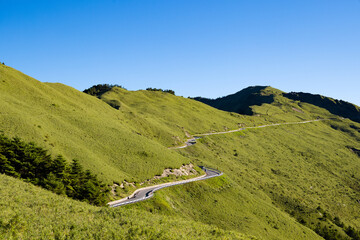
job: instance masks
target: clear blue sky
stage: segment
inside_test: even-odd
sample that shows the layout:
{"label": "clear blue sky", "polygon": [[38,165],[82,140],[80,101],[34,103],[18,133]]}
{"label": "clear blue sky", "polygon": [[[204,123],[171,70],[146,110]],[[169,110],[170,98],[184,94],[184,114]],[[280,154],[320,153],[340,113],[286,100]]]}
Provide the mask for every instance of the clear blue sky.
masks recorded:
{"label": "clear blue sky", "polygon": [[82,90],[98,83],[120,84],[130,90],[144,89],[148,87],[154,87],[175,90],[177,95],[187,96],[220,97],[237,91],[251,85],[270,85],[285,91],[301,91],[321,94],[348,101],[360,105],[360,0],[101,0],[52,1],[28,0],[0,0],[0,61],[42,81],[51,82],[60,82]]}

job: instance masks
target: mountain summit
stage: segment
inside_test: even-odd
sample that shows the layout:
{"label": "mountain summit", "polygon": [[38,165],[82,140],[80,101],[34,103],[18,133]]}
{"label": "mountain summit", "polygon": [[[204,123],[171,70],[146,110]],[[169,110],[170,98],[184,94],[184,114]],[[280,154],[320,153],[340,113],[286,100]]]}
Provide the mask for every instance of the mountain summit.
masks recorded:
{"label": "mountain summit", "polygon": [[357,106],[348,102],[320,95],[300,92],[294,92],[286,93],[269,86],[253,86],[244,89],[233,94],[215,99],[211,99],[199,97],[193,98],[196,100],[204,103],[221,110],[239,113],[242,114],[252,115],[257,114],[254,110],[254,106],[260,106],[263,104],[269,104],[275,106],[283,106],[292,103],[297,103],[301,106],[302,104],[307,103],[324,109],[328,111],[332,114],[337,115],[341,117],[348,118],[354,121],[360,122],[360,108]]}
{"label": "mountain summit", "polygon": [[273,94],[267,94],[265,90],[269,90],[271,87],[261,86],[251,86],[228,96],[222,97],[215,99],[211,99],[199,97],[193,98],[196,100],[204,103],[221,110],[239,113],[240,114],[253,115],[253,110],[252,112],[251,106],[256,105],[261,105],[265,103],[271,103],[275,100]]}

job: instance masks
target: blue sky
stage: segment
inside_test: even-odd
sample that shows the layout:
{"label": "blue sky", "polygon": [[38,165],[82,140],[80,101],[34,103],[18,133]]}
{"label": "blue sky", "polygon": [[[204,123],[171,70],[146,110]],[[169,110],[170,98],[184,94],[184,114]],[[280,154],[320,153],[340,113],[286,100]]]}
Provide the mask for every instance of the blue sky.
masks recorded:
{"label": "blue sky", "polygon": [[82,0],[73,1],[0,0],[0,61],[44,82],[60,82],[81,90],[98,83],[120,84],[130,90],[135,90],[153,87],[175,90],[177,95],[188,96],[218,97],[233,93],[251,85],[270,85],[284,91],[299,91],[317,93],[360,104],[360,1],[356,0],[178,0]]}

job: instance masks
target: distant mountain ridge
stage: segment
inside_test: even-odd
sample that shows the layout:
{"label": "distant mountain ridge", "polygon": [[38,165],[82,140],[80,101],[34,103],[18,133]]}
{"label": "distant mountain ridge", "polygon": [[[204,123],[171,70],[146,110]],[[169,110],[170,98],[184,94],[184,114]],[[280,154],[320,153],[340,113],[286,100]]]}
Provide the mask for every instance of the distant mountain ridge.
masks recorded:
{"label": "distant mountain ridge", "polygon": [[309,103],[317,106],[326,109],[333,114],[346,118],[350,119],[357,122],[360,122],[360,111],[359,107],[351,103],[342,100],[338,100],[327,97],[321,95],[299,92],[292,92],[288,93],[283,93],[283,96],[293,100]]}
{"label": "distant mountain ridge", "polygon": [[221,110],[239,113],[240,114],[253,115],[253,112],[250,106],[257,105],[261,105],[264,103],[271,103],[274,101],[274,97],[271,95],[265,95],[260,92],[268,87],[264,86],[251,86],[233,94],[215,99],[211,99],[199,97],[193,98],[196,100],[204,103]]}
{"label": "distant mountain ridge", "polygon": [[338,100],[328,97],[320,95],[300,92],[294,92],[286,93],[268,86],[251,86],[233,94],[215,99],[211,99],[199,97],[195,97],[194,99],[221,110],[239,113],[241,114],[254,115],[253,106],[260,106],[263,104],[271,104],[276,102],[275,97],[276,95],[284,97],[291,100],[307,103],[323,108],[335,115],[353,120],[353,121],[360,122],[360,108],[353,104],[342,100]]}

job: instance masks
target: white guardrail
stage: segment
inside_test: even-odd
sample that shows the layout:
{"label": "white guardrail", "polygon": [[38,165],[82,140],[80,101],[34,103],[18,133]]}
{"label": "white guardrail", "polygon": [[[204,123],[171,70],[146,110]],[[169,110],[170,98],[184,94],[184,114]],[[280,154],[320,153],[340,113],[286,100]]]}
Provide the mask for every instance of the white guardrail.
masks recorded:
{"label": "white guardrail", "polygon": [[112,207],[117,207],[141,201],[143,201],[152,197],[154,192],[160,190],[160,189],[172,186],[185,184],[191,182],[205,180],[210,178],[217,177],[223,175],[223,173],[216,170],[205,168],[208,171],[216,172],[218,174],[216,175],[206,176],[200,179],[192,179],[186,180],[176,183],[170,183],[167,185],[160,186],[151,190],[147,193],[146,192],[146,196],[143,197],[135,200],[122,202],[111,205],[109,206]]}

